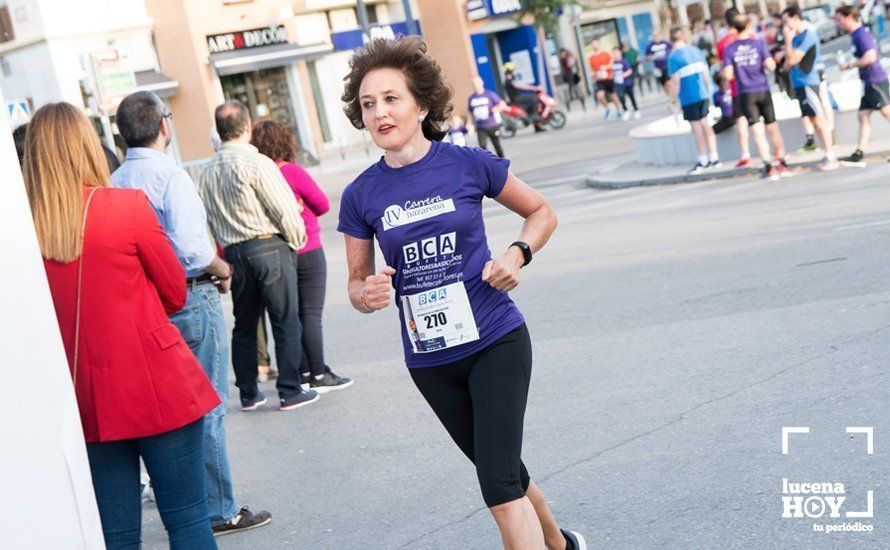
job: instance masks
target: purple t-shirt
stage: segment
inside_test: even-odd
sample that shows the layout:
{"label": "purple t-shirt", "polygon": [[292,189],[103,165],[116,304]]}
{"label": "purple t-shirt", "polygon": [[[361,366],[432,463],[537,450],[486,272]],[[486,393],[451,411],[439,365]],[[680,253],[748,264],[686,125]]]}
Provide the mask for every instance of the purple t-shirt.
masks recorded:
{"label": "purple t-shirt", "polygon": [[500,120],[495,108],[503,100],[495,93],[486,89],[481,93],[475,93],[468,97],[468,109],[472,115],[476,127],[488,129],[500,125]]}
{"label": "purple t-shirt", "polygon": [[880,50],[874,37],[870,30],[865,26],[861,26],[851,34],[851,40],[853,47],[853,53],[857,59],[861,58],[870,50],[875,50],[877,54],[876,61],[863,68],[859,68],[859,72],[860,78],[866,86],[887,81],[888,79],[887,75],[880,63]]}
{"label": "purple t-shirt", "polygon": [[634,78],[633,71],[629,76],[625,77],[624,74],[628,70],[632,68],[626,59],[622,59],[617,61],[612,61],[613,77],[615,84],[622,85],[626,87],[632,87]]}
{"label": "purple t-shirt", "polygon": [[727,89],[725,92],[718,88],[713,95],[713,103],[719,107],[721,111],[721,116],[724,118],[732,117],[733,113],[733,106],[731,90]]}
{"label": "purple t-shirt", "polygon": [[672,49],[671,43],[662,40],[657,42],[650,42],[646,49],[645,54],[652,57],[652,60],[655,67],[663,71],[667,68],[668,57]]}
{"label": "purple t-shirt", "polygon": [[[481,280],[482,269],[492,255],[488,247],[482,213],[483,197],[495,198],[501,192],[507,180],[509,161],[477,147],[461,147],[434,141],[428,153],[418,161],[400,168],[389,167],[382,158],[356,178],[342,193],[338,230],[361,240],[376,237],[386,263],[397,271],[393,279],[407,367],[412,368],[448,364],[478,352],[521,325],[525,320],[506,292],[497,290]],[[406,326],[403,296],[418,296],[454,283],[463,283],[478,333],[479,339],[433,351],[415,352],[410,338],[423,338],[423,326],[413,327],[411,337]]]}
{"label": "purple t-shirt", "polygon": [[755,38],[747,38],[738,40],[726,46],[723,57],[733,66],[735,80],[737,84],[737,94],[761,92],[769,92],[769,85],[763,64],[769,56],[765,42]]}

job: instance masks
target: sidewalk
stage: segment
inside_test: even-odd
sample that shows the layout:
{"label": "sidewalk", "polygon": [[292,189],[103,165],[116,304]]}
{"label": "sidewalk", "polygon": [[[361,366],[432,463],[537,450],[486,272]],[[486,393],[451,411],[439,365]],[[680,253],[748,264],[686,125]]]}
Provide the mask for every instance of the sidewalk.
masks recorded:
{"label": "sidewalk", "polygon": [[[735,169],[734,165],[737,159],[722,159],[723,164],[721,168],[697,174],[689,174],[689,166],[659,166],[643,164],[636,161],[619,160],[605,166],[598,171],[587,176],[586,183],[589,187],[608,190],[642,186],[687,183],[753,175],[760,171],[760,162],[754,158],[753,168]],[[810,153],[789,153],[789,166],[796,169],[814,168],[822,159],[824,154],[821,149]],[[883,159],[890,156],[890,140],[872,141],[866,154],[867,159]],[[854,151],[856,145],[844,144],[836,147],[838,157],[847,156]]]}

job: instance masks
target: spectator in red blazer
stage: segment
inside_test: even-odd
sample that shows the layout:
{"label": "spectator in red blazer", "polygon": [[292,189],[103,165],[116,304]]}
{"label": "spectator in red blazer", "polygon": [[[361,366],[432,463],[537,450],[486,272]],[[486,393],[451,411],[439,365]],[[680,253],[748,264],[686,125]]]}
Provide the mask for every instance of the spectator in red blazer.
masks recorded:
{"label": "spectator in red blazer", "polygon": [[[294,194],[301,208],[301,216],[306,230],[307,242],[298,252],[297,275],[299,290],[299,317],[302,327],[301,383],[320,393],[343,389],[352,385],[352,379],[338,376],[325,364],[323,344],[322,315],[326,289],[326,260],[322,246],[318,217],[328,212],[330,207],[328,198],[309,173],[296,163],[296,142],[293,132],[281,123],[269,119],[257,123],[253,129],[251,142],[260,153],[274,160]],[[265,328],[265,315],[260,318],[258,337],[258,365],[270,365]],[[267,373],[272,369],[266,367]]]}
{"label": "spectator in red blazer", "polygon": [[141,456],[153,481],[158,508],[168,533],[171,549],[216,549],[208,518],[203,466],[203,416],[220,402],[207,377],[168,315],[182,308],[186,299],[185,274],[145,195],[140,191],[109,188],[108,170],[100,144],[87,118],[70,103],[52,103],[39,109],[30,122],[26,137],[25,180],[39,243],[74,384],[107,549],[139,547],[141,524],[138,460]]}

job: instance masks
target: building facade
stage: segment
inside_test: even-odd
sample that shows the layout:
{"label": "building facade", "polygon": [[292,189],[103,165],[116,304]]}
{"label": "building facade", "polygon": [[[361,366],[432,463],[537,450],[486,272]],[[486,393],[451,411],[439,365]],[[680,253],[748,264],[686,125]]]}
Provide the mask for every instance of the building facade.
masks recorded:
{"label": "building facade", "polygon": [[[517,80],[527,84],[543,85],[552,91],[554,66],[552,60],[554,45],[546,43],[530,15],[518,20],[522,9],[521,0],[418,0],[421,20],[424,24],[424,37],[429,44],[431,53],[437,58],[455,92],[454,109],[459,113],[466,112],[466,99],[472,92],[471,78],[479,74],[487,87],[503,96],[503,71],[507,63],[513,64]],[[427,23],[435,21],[435,25]]]}
{"label": "building facade", "polygon": [[[182,93],[171,100],[172,113],[179,124],[183,156],[187,160],[197,160],[211,155],[210,133],[215,106],[226,100],[238,99],[248,106],[254,121],[270,118],[288,125],[297,137],[302,162],[312,164],[325,155],[367,145],[368,137],[351,126],[343,113],[340,98],[351,52],[364,43],[355,1],[331,0],[306,0],[299,2],[278,0],[146,0],[160,59],[165,72],[179,81]],[[407,30],[402,2],[366,0],[370,36],[391,36]]]}
{"label": "building facade", "polygon": [[115,137],[114,114],[117,100],[137,89],[153,90],[164,98],[172,114],[175,133],[173,154],[186,164],[199,163],[213,154],[211,139],[214,107],[226,100],[238,99],[248,106],[254,121],[270,118],[288,125],[295,133],[304,163],[371,145],[368,134],[355,129],[344,115],[340,99],[350,56],[369,37],[393,37],[417,29],[425,38],[454,89],[456,112],[464,114],[473,76],[480,74],[490,89],[503,93],[503,68],[511,62],[520,81],[553,87],[555,41],[546,41],[529,16],[519,20],[520,0],[365,0],[368,28],[364,33],[355,0],[0,0],[0,82],[11,113],[20,115],[51,101],[66,100],[85,109],[96,121],[97,128],[110,144]]}
{"label": "building facade", "polygon": [[94,121],[106,144],[114,144],[113,121],[114,109],[124,93],[140,89],[149,89],[168,99],[178,94],[178,83],[162,73],[152,38],[152,24],[142,0],[83,0],[76,2],[61,0],[0,0],[0,83],[14,127],[27,121],[30,113],[44,104],[55,101],[66,101],[82,108]]}

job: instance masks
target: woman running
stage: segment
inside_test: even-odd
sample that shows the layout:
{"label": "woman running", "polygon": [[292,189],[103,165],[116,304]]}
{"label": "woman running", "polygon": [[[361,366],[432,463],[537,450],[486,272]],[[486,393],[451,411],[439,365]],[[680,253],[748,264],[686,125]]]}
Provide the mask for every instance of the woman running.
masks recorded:
{"label": "woman running", "polygon": [[[355,128],[368,130],[374,143],[386,154],[351,183],[343,193],[338,230],[344,233],[349,271],[348,294],[354,308],[368,314],[388,307],[393,286],[399,311],[406,362],[414,382],[457,445],[475,465],[483,498],[499,527],[505,549],[587,549],[583,536],[559,529],[539,488],[531,481],[520,455],[533,352],[524,318],[506,293],[519,284],[519,271],[548,240],[558,222],[547,200],[508,171],[509,162],[477,147],[460,147],[441,142],[451,113],[451,91],[437,63],[417,36],[391,41],[373,40],[352,57],[343,96],[346,114]],[[505,247],[502,256],[493,257],[488,247],[482,215],[482,197],[491,197],[526,219],[517,241]],[[375,274],[373,239],[376,235],[387,266]]]}

